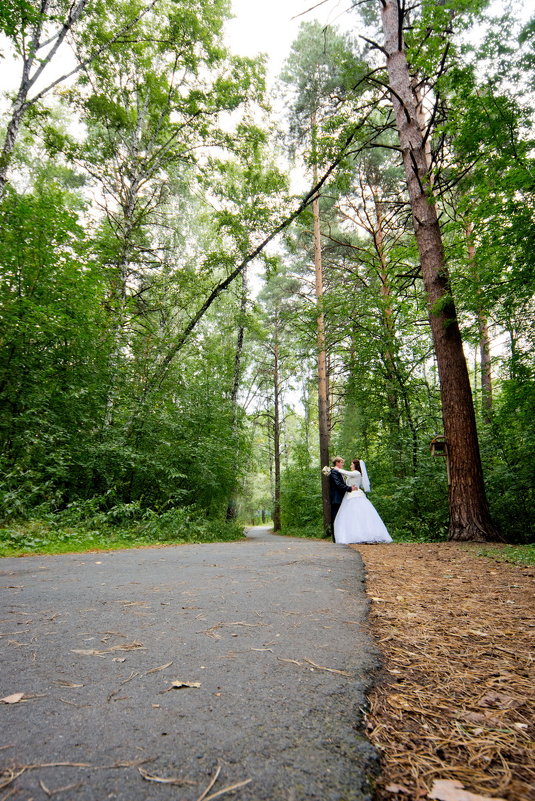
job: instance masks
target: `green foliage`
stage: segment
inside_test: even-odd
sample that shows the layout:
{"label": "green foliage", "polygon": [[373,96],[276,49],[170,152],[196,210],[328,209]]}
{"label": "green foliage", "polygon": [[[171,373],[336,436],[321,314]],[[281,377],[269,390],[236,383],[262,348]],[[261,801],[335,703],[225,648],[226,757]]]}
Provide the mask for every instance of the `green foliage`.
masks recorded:
{"label": "green foliage", "polygon": [[33,3],[28,0],[4,0],[0,6],[0,31],[6,36],[10,38],[17,38],[21,32],[39,20],[39,11]]}
{"label": "green foliage", "polygon": [[[347,135],[346,127],[347,117],[337,115],[341,97],[357,85],[368,67],[360,58],[356,43],[350,36],[341,34],[333,27],[322,27],[318,22],[306,22],[301,24],[298,34],[279,79],[285,87],[290,112],[289,129],[292,149],[303,145],[303,138],[310,151],[312,164],[326,159],[325,153],[319,155],[323,149],[333,147],[337,149],[337,142],[345,139]],[[323,135],[320,123],[325,125]]]}
{"label": "green foliage", "polygon": [[[236,400],[236,330],[238,319],[245,333],[251,321],[232,288],[195,325],[187,343],[183,333],[216,284],[228,274],[251,248],[251,240],[271,224],[278,204],[270,202],[285,180],[265,156],[267,133],[253,120],[264,108],[264,60],[231,56],[222,45],[223,26],[231,11],[228,1],[159,0],[157,14],[146,13],[146,3],[96,0],[76,23],[77,54],[88,61],[77,82],[57,95],[58,108],[29,105],[17,156],[27,173],[25,192],[9,190],[0,207],[0,312],[2,349],[0,360],[0,516],[7,520],[49,520],[50,532],[33,539],[53,548],[91,541],[200,541],[235,536],[237,529],[222,522],[243,478],[248,447],[244,416]],[[7,31],[8,11],[24,7],[12,3],[0,19]],[[52,4],[59,17],[69,6]]]}
{"label": "green foliage", "polygon": [[196,508],[171,510],[159,516],[154,515],[137,523],[124,520],[126,509],[111,510],[107,515],[98,515],[81,524],[68,526],[61,518],[33,519],[23,523],[9,523],[0,528],[0,556],[20,556],[26,554],[49,554],[147,547],[156,545],[189,544],[240,540],[243,536],[243,530],[238,524],[208,520]]}
{"label": "green foliage", "polygon": [[282,474],[281,483],[281,520],[283,533],[295,535],[295,531],[304,531],[303,536],[323,536],[321,488],[318,478],[318,469],[314,467],[308,467],[301,464],[297,461],[295,465],[286,469]]}
{"label": "green foliage", "polygon": [[[271,510],[274,400],[278,394],[282,473],[281,498],[283,531],[322,537],[314,371],[318,305],[311,292],[311,209],[305,210],[278,253],[264,257],[268,286],[254,304],[231,286],[183,336],[212,291],[279,220],[287,208],[288,178],[281,169],[265,95],[265,61],[230,55],[222,45],[223,26],[231,10],[228,0],[159,0],[158,14],[143,14],[143,0],[95,0],[76,25],[77,51],[82,58],[100,53],[52,105],[29,105],[18,141],[13,184],[0,205],[0,512],[6,523],[1,536],[6,554],[239,537],[239,529],[222,523],[230,505],[248,522]],[[396,539],[442,539],[447,525],[447,488],[443,458],[429,456],[427,442],[442,429],[438,383],[419,279],[419,267],[389,110],[380,87],[363,79],[369,68],[352,38],[310,22],[302,27],[282,75],[290,116],[288,137],[310,167],[339,158],[341,145],[354,133],[353,144],[321,195],[325,294],[320,305],[326,319],[333,412],[333,450],[366,459],[372,482],[371,499]],[[511,541],[529,542],[535,509],[533,467],[533,289],[535,270],[532,111],[527,87],[533,63],[532,22],[521,32],[512,17],[483,18],[484,0],[446,4],[429,1],[407,10],[406,39],[411,69],[438,102],[430,136],[437,201],[455,297],[466,342],[479,345],[478,320],[485,315],[501,343],[494,361],[494,406],[490,421],[479,426],[491,512]],[[21,57],[37,18],[36,3],[10,0],[0,8],[0,27]],[[379,4],[364,5],[368,25],[376,24]],[[49,7],[59,22],[69,5],[60,0]],[[302,386],[303,408],[292,411],[289,401]],[[484,22],[484,38],[470,37],[473,26]],[[467,258],[467,230],[476,249],[473,260]],[[449,295],[433,311],[448,312]],[[279,385],[274,389],[275,350]],[[126,26],[129,34],[111,41]]]}
{"label": "green foliage", "polygon": [[482,431],[483,458],[485,467],[489,502],[493,515],[508,540],[519,543],[529,543],[535,540],[534,522],[535,518],[535,467],[530,455],[535,447],[535,422],[533,418],[533,409],[535,401],[535,386],[532,379],[528,378],[521,381],[511,380],[504,382],[495,405],[491,425]]}

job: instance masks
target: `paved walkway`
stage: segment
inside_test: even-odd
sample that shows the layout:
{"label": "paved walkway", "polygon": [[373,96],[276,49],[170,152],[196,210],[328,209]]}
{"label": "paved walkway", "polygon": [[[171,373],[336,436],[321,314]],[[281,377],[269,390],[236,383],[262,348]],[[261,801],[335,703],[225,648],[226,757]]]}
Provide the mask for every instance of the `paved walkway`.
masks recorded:
{"label": "paved walkway", "polygon": [[[0,797],[23,801],[53,798],[85,801],[167,799],[198,801],[219,769],[219,775],[205,799],[236,784],[247,783],[218,797],[240,801],[363,801],[370,798],[369,779],[375,768],[375,754],[360,731],[364,692],[375,664],[374,650],[362,626],[366,608],[361,560],[355,551],[327,542],[276,537],[259,527],[243,542],[0,560],[0,698],[24,692],[21,702],[0,706],[0,789]],[[26,770],[8,785],[9,779],[26,765]],[[201,685],[176,688],[180,682]]]}

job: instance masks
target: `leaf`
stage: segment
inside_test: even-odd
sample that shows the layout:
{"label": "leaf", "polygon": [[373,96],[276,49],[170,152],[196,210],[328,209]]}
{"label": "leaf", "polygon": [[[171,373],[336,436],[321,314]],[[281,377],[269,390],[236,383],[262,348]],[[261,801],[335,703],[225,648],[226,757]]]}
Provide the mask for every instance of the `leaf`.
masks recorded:
{"label": "leaf", "polygon": [[410,794],[412,792],[408,788],[403,785],[397,784],[390,784],[385,787],[386,791],[394,793]]}
{"label": "leaf", "polygon": [[171,684],[170,689],[196,688],[202,687],[200,682],[190,682],[178,680],[174,680]]}
{"label": "leaf", "polygon": [[0,702],[7,704],[14,704],[20,702],[24,696],[24,692],[20,693],[15,693],[0,699]]}
{"label": "leaf", "polygon": [[316,663],[310,659],[304,657],[304,662],[305,662],[311,665],[316,669],[325,671],[331,673],[348,677],[351,677],[351,673],[347,671],[321,666]]}
{"label": "leaf", "polygon": [[145,646],[141,643],[134,640],[133,642],[120,645],[115,645],[109,648],[97,650],[95,649],[71,649],[73,653],[84,655],[95,655],[103,657],[105,654],[117,651],[129,651],[141,649],[146,650]]}
{"label": "leaf", "polygon": [[505,801],[505,799],[474,794],[464,790],[462,783],[456,780],[435,780],[428,796],[429,799],[433,799],[437,801]]}
{"label": "leaf", "polygon": [[106,650],[106,652],[119,651],[129,651],[141,649],[146,651],[146,647],[141,643],[137,641],[134,641],[130,643],[125,643],[121,645],[115,645]]}
{"label": "leaf", "polygon": [[490,691],[478,700],[481,707],[492,707],[502,709],[510,709],[522,705],[522,702],[506,694],[493,691]]}
{"label": "leaf", "polygon": [[470,724],[480,726],[482,725],[488,728],[499,728],[503,726],[503,721],[487,713],[482,713],[467,711],[459,715],[460,720],[462,720]]}

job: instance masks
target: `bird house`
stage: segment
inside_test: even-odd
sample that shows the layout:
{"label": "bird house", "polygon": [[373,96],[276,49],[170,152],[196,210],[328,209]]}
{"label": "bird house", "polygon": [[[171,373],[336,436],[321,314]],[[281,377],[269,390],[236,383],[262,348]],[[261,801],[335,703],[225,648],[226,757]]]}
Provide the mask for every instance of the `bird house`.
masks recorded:
{"label": "bird house", "polygon": [[446,441],[444,435],[437,435],[431,440],[430,445],[430,451],[431,455],[444,454],[446,453]]}

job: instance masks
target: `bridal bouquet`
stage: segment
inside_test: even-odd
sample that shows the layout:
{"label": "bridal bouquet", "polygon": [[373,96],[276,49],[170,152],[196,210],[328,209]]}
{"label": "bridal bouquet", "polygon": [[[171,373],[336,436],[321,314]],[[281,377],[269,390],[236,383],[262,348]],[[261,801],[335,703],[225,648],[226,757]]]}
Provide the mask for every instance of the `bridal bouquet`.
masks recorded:
{"label": "bridal bouquet", "polygon": [[331,471],[331,467],[327,466],[324,466],[322,469],[322,473],[327,476],[330,475]]}

